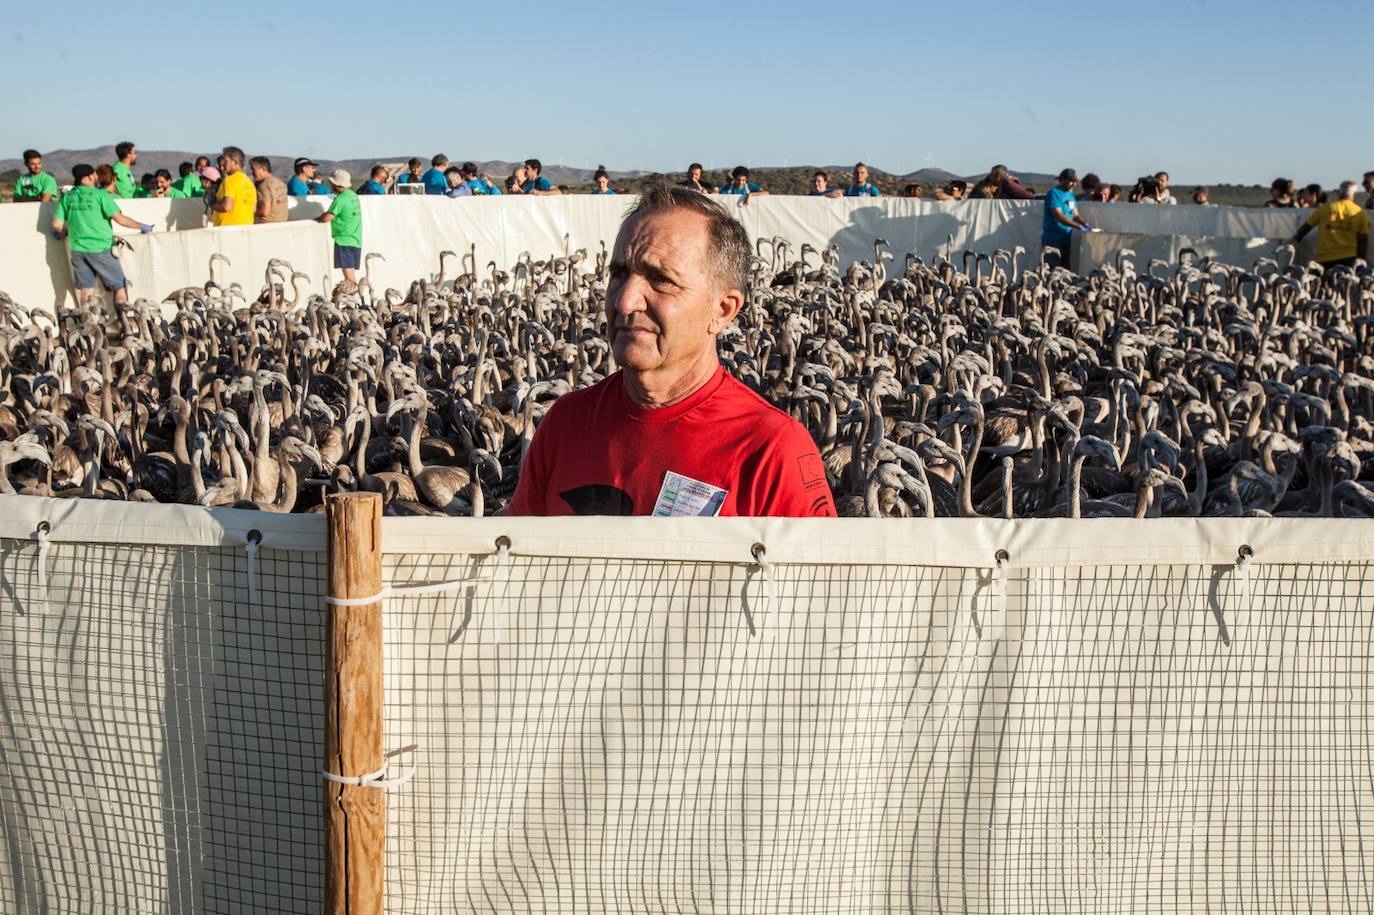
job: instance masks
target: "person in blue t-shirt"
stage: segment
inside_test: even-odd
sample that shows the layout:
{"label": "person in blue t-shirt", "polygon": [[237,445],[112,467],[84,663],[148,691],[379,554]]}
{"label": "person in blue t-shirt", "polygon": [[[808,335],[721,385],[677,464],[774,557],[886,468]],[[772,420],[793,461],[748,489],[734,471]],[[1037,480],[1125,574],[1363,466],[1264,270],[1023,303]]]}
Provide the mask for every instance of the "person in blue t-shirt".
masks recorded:
{"label": "person in blue t-shirt", "polygon": [[828,183],[828,174],[824,171],[818,170],[813,174],[812,181],[813,186],[808,196],[814,197],[821,196],[819,197],[837,198],[842,196],[842,192],[838,189],[829,188]]}
{"label": "person in blue t-shirt", "polygon": [[860,161],[853,167],[853,182],[844,190],[844,197],[858,197],[862,196],[873,197],[880,196],[880,190],[868,180],[869,174],[867,166]]}
{"label": "person in blue t-shirt", "polygon": [[474,195],[501,195],[502,191],[494,185],[487,174],[478,175],[478,166],[469,160],[460,167],[461,176]]}
{"label": "person in blue t-shirt", "polygon": [[387,195],[386,185],[388,176],[387,169],[381,165],[374,165],[370,171],[369,180],[362,185],[357,191],[357,195]]}
{"label": "person in blue t-shirt", "polygon": [[744,196],[746,199],[751,196],[764,196],[769,193],[759,185],[750,181],[750,170],[742,165],[736,167],[731,173],[731,181],[721,188],[719,194],[724,195],[733,195]]}
{"label": "person in blue t-shirt", "polygon": [[293,168],[294,175],[287,183],[287,195],[294,197],[304,197],[317,192],[314,188],[318,183],[316,178],[317,164],[308,158],[303,157],[295,160]]}
{"label": "person in blue t-shirt", "polygon": [[526,180],[522,188],[523,193],[533,195],[557,195],[562,192],[554,187],[548,179],[542,176],[542,163],[537,159],[532,158],[525,160]]}
{"label": "person in blue t-shirt", "polygon": [[594,195],[615,195],[618,193],[609,186],[609,175],[603,166],[599,166],[597,171],[593,174],[596,187],[591,193]]}
{"label": "person in blue t-shirt", "polygon": [[1070,247],[1073,230],[1092,231],[1092,227],[1078,216],[1074,188],[1079,178],[1073,168],[1066,168],[1059,173],[1057,186],[1049,190],[1045,198],[1042,234],[1042,243],[1045,248],[1045,261],[1048,266],[1069,266]]}
{"label": "person in blue t-shirt", "polygon": [[431,160],[431,168],[425,172],[421,179],[424,186],[426,195],[446,195],[449,189],[449,184],[446,174],[449,159],[443,154],[437,154]]}
{"label": "person in blue t-shirt", "polygon": [[407,161],[407,170],[398,177],[395,182],[396,185],[419,184],[423,184],[423,178],[422,174],[423,164],[422,160],[417,157],[413,157]]}

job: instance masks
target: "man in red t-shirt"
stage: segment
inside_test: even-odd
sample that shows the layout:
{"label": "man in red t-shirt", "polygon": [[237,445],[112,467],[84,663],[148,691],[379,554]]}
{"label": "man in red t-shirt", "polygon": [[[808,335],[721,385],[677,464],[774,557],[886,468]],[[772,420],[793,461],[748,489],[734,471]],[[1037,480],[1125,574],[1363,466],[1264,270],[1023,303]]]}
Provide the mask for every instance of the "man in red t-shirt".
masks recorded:
{"label": "man in red t-shirt", "polygon": [[805,428],[725,372],[718,360],[716,338],[740,311],[751,249],[744,228],[711,199],[686,188],[666,187],[646,192],[621,227],[613,251],[607,295],[608,333],[619,371],[593,387],[567,394],[555,403],[538,426],[507,513],[514,515],[643,515],[836,516],[821,457]]}

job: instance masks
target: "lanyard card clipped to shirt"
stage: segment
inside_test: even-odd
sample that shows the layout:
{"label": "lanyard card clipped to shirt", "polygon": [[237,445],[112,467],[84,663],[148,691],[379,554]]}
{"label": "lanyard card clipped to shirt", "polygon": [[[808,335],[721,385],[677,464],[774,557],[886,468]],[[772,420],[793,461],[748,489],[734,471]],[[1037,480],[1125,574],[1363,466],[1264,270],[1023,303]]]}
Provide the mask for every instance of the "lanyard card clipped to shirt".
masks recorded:
{"label": "lanyard card clipped to shirt", "polygon": [[720,513],[728,491],[674,472],[667,471],[652,515],[658,517],[685,517],[692,516],[715,517]]}

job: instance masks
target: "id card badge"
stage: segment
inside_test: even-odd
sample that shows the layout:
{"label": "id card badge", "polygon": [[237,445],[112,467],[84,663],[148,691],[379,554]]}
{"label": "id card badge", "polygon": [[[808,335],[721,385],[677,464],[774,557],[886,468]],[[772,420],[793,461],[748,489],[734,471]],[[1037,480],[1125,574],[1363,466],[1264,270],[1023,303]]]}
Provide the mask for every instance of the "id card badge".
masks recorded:
{"label": "id card badge", "polygon": [[728,491],[669,470],[666,474],[652,514],[657,517],[718,516]]}

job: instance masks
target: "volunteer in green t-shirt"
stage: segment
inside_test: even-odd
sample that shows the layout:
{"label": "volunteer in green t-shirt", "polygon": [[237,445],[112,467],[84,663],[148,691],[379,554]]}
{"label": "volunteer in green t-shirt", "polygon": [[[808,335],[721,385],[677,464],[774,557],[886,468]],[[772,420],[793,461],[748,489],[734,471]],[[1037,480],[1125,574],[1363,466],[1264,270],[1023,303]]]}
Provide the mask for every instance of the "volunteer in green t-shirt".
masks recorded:
{"label": "volunteer in green t-shirt", "polygon": [[204,196],[204,190],[202,182],[194,166],[189,162],[182,162],[179,167],[179,178],[172,183],[172,190],[169,196],[175,199],[184,199]]}
{"label": "volunteer in green t-shirt", "polygon": [[67,239],[75,285],[81,303],[88,304],[95,294],[97,277],[113,294],[116,305],[127,302],[126,283],[122,268],[112,252],[114,237],[111,221],[129,228],[136,228],[145,234],[153,231],[153,225],[142,224],[122,214],[116,201],[108,192],[95,187],[95,169],[84,163],[73,166],[73,178],[76,186],[59,200],[52,222],[52,235],[58,240]]}
{"label": "volunteer in green t-shirt", "polygon": [[115,196],[122,198],[129,198],[134,195],[135,185],[132,170],[138,159],[138,152],[133,141],[123,141],[115,145],[115,155],[118,160],[113,166],[115,177]]}
{"label": "volunteer in green t-shirt", "polygon": [[24,152],[23,157],[26,173],[20,175],[15,184],[14,202],[41,202],[55,199],[58,195],[58,186],[54,177],[42,170],[42,156],[38,151],[30,149]]}
{"label": "volunteer in green t-shirt", "polygon": [[328,211],[316,219],[320,222],[329,223],[334,244],[334,266],[342,270],[345,281],[356,285],[356,269],[361,265],[361,209],[359,197],[351,188],[351,177],[347,171],[338,168],[326,179],[336,194]]}

